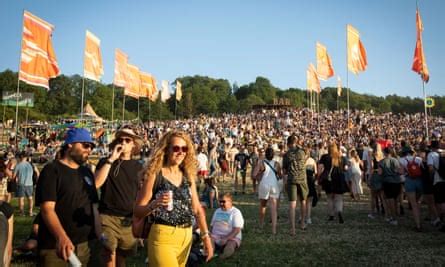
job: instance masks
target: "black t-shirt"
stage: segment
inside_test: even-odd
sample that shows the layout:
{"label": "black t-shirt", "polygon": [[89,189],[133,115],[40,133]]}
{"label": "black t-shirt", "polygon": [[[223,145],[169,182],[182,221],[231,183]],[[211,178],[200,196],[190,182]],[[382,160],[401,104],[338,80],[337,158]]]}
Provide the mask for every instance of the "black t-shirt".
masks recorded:
{"label": "black t-shirt", "polygon": [[6,202],[0,201],[0,212],[2,212],[8,220],[11,216],[12,216],[14,212],[14,208],[8,203]]}
{"label": "black t-shirt", "polygon": [[[117,216],[131,217],[133,213],[133,209],[138,189],[140,179],[139,174],[143,166],[141,162],[137,160],[116,160],[111,167],[107,178],[101,189],[101,193],[99,205],[99,212],[110,215]],[[106,159],[101,159],[97,166],[98,171],[105,163]]]}
{"label": "black t-shirt", "polygon": [[247,168],[247,164],[249,159],[249,156],[246,154],[242,152],[237,154],[236,154],[234,159],[236,160],[234,161],[240,162],[240,168],[238,169],[245,170]]}
{"label": "black t-shirt", "polygon": [[[96,238],[94,228],[94,217],[92,208],[92,204],[98,202],[97,192],[95,189],[93,173],[87,168],[83,166],[73,169],[63,164],[58,161],[54,161],[46,165],[43,169],[39,178],[36,189],[36,207],[44,202],[49,201],[55,201],[55,211],[63,228],[74,245]],[[38,240],[40,249],[53,249],[56,245],[56,241],[42,218],[39,224]]]}

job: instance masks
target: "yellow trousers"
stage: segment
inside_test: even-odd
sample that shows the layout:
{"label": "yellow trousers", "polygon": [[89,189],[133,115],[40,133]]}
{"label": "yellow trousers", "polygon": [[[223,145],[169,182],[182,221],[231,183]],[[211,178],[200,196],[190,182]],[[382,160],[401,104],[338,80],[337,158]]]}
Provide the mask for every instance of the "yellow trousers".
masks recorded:
{"label": "yellow trousers", "polygon": [[192,243],[192,227],[183,228],[158,224],[153,224],[150,230],[147,249],[148,249],[148,258],[150,267],[168,267],[185,266],[188,258]]}

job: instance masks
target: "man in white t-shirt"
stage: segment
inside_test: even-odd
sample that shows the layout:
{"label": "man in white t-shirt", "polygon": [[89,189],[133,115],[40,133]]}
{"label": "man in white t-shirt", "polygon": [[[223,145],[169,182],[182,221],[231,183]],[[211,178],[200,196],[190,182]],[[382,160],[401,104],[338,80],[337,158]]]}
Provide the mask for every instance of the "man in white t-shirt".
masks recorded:
{"label": "man in white t-shirt", "polygon": [[204,181],[205,177],[206,179],[209,173],[209,163],[207,155],[204,152],[204,148],[201,146],[199,146],[197,150],[198,154],[197,156],[198,166],[198,181],[197,185],[198,187],[200,183]]}
{"label": "man in white t-shirt", "polygon": [[240,210],[233,206],[231,193],[226,193],[221,196],[219,200],[220,208],[217,209],[213,215],[211,222],[211,234],[210,234],[213,246],[218,250],[221,250],[220,258],[225,259],[233,255],[235,251],[240,245],[242,236],[241,231],[244,225],[244,220]]}
{"label": "man in white t-shirt", "polygon": [[[441,177],[438,172],[439,168],[440,156],[442,152],[439,148],[439,141],[433,140],[431,143],[431,149],[432,151],[428,154],[427,159],[427,163],[430,175],[433,180],[433,192],[437,211],[439,215],[445,213],[445,177]],[[445,231],[445,227],[444,223],[440,231]]]}

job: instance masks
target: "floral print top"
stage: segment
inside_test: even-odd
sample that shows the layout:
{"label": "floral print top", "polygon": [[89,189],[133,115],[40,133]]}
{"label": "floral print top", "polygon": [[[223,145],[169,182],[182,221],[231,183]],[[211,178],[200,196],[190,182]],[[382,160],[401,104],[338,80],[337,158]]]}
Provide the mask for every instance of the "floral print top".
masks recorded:
{"label": "floral print top", "polygon": [[183,176],[182,182],[178,188],[168,180],[164,178],[164,176],[160,175],[161,181],[155,191],[157,195],[170,190],[173,192],[173,209],[169,212],[166,207],[161,207],[155,212],[154,217],[154,222],[160,224],[175,226],[180,225],[192,225],[193,214],[192,207],[191,193],[189,184],[186,178]]}

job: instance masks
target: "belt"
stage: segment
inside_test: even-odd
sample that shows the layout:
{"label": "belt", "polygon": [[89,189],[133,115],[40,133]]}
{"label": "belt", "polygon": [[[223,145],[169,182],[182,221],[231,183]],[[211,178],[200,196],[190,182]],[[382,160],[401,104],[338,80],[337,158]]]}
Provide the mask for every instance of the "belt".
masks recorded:
{"label": "belt", "polygon": [[180,224],[177,225],[171,224],[164,222],[156,222],[156,224],[159,224],[173,227],[180,228],[188,228],[192,226],[192,223],[188,223]]}

